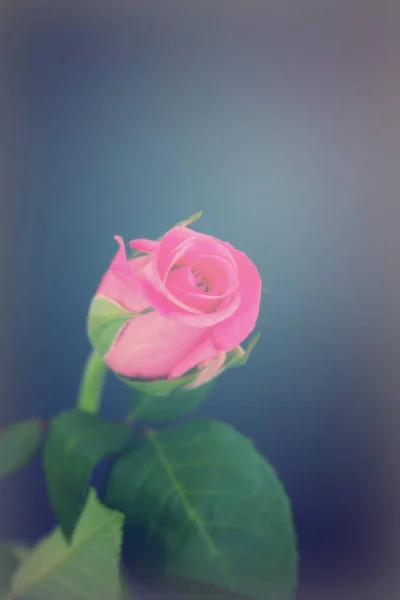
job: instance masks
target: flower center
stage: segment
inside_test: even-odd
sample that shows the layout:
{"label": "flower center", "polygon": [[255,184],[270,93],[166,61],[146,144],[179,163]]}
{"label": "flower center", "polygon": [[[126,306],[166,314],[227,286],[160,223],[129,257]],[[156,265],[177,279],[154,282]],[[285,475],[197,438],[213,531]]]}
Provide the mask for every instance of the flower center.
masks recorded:
{"label": "flower center", "polygon": [[205,275],[198,270],[191,270],[191,273],[196,287],[201,288],[206,294],[209,290],[209,284]]}

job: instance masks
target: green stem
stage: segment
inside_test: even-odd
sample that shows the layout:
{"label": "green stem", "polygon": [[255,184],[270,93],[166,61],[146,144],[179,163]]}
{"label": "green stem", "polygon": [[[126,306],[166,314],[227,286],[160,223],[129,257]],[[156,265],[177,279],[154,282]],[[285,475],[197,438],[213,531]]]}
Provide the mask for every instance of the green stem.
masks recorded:
{"label": "green stem", "polygon": [[100,406],[102,393],[107,367],[101,356],[97,352],[93,351],[87,361],[84,369],[77,401],[77,407],[81,410],[88,413],[95,414],[98,412]]}

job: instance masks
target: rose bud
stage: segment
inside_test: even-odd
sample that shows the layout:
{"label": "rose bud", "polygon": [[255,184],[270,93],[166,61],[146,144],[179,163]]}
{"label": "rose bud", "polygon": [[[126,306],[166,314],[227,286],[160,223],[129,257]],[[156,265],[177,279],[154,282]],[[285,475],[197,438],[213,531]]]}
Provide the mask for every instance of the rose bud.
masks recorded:
{"label": "rose bud", "polygon": [[216,376],[223,369],[228,353],[235,351],[237,356],[243,354],[240,344],[254,329],[259,312],[262,287],[260,274],[254,264],[246,255],[229,244],[211,236],[199,233],[183,225],[176,225],[159,240],[137,239],[129,243],[140,255],[127,259],[124,243],[121,237],[115,236],[119,248],[109,268],[103,277],[90,307],[88,324],[89,336],[94,347],[103,357],[107,365],[117,374],[137,380],[176,379],[190,372],[194,376],[188,385],[192,388],[205,383]]}

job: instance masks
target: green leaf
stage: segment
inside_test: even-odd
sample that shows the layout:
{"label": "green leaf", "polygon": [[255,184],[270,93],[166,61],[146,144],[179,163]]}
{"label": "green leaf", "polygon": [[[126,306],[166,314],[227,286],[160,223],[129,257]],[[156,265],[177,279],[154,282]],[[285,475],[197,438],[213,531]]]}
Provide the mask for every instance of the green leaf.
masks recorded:
{"label": "green leaf", "polygon": [[129,580],[126,576],[122,576],[121,585],[122,586],[120,600],[138,600],[138,596],[131,583]]}
{"label": "green leaf", "polygon": [[43,438],[43,427],[41,422],[37,419],[32,419],[16,423],[0,432],[0,480],[26,465],[34,456],[39,449]]}
{"label": "green leaf", "polygon": [[49,501],[65,536],[69,541],[87,499],[92,471],[98,462],[107,455],[112,455],[121,451],[132,442],[132,433],[130,428],[124,424],[114,423],[93,415],[75,409],[60,414],[52,421],[44,450],[43,461],[46,479]]}
{"label": "green leaf", "polygon": [[109,349],[128,320],[146,313],[153,311],[153,308],[149,307],[137,313],[127,311],[117,304],[106,298],[101,296],[95,296],[92,301],[89,310],[87,326],[89,339],[94,348],[101,356],[105,356]]}
{"label": "green leaf", "polygon": [[8,542],[0,541],[0,594],[8,591],[11,584],[12,578],[14,573],[18,567],[20,563],[17,553],[13,544]]}
{"label": "green leaf", "polygon": [[292,597],[297,575],[296,542],[289,501],[273,469],[257,451],[249,440],[227,424],[205,419],[194,419],[189,423],[157,433],[149,432],[140,446],[117,458],[109,474],[105,497],[105,504],[124,513],[126,517],[128,547],[135,543],[135,559],[148,569],[158,558],[164,578],[168,582],[175,578],[197,581],[230,592],[270,600],[287,600]]}
{"label": "green leaf", "polygon": [[31,548],[27,544],[19,542],[13,542],[10,544],[12,547],[12,551],[18,562],[18,564],[24,562],[27,558],[30,552],[31,552]]}
{"label": "green leaf", "polygon": [[59,527],[34,548],[25,562],[16,573],[13,579],[10,597],[14,600],[120,600],[121,588],[119,572],[119,564],[122,533],[123,515],[105,508],[97,499],[95,492],[92,488],[86,505],[73,536],[71,544],[67,543]]}
{"label": "green leaf", "polygon": [[132,403],[134,407],[128,417],[129,420],[141,419],[155,422],[176,419],[193,410],[205,399],[211,390],[214,382],[210,382],[192,390],[174,390],[167,396],[156,396],[148,394],[132,394]]}
{"label": "green leaf", "polygon": [[79,392],[77,403],[78,408],[83,411],[94,414],[98,412],[100,405],[102,392],[107,371],[107,366],[101,356],[94,350],[89,357],[85,366]]}

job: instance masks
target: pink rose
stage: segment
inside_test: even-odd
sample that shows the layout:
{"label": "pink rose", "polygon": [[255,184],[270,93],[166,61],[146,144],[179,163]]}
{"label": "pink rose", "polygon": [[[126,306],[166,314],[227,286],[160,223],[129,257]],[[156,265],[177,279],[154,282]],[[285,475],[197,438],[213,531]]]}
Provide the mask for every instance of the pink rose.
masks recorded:
{"label": "pink rose", "polygon": [[174,379],[180,377],[196,366],[202,368],[191,388],[200,385],[217,375],[224,363],[227,353],[235,349],[254,329],[259,312],[261,292],[261,278],[253,262],[242,252],[222,241],[178,224],[157,241],[142,239],[133,240],[129,245],[142,255],[132,259],[127,258],[122,238],[115,236],[119,248],[93,299],[108,301],[113,316],[112,337],[102,350],[106,364],[118,374],[137,379]]}

